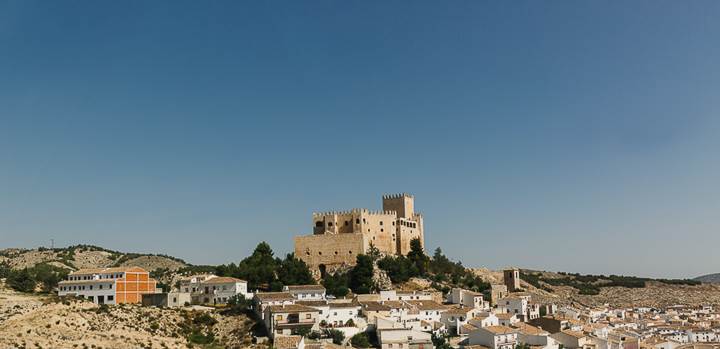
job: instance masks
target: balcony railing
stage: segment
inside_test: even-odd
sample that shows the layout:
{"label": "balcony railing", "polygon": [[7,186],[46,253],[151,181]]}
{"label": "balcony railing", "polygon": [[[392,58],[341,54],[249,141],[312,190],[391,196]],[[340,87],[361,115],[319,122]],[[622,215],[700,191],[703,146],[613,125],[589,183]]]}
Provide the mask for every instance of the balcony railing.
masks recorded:
{"label": "balcony railing", "polygon": [[275,320],[274,323],[276,327],[285,327],[306,326],[310,326],[315,324],[315,319],[301,319],[299,320]]}

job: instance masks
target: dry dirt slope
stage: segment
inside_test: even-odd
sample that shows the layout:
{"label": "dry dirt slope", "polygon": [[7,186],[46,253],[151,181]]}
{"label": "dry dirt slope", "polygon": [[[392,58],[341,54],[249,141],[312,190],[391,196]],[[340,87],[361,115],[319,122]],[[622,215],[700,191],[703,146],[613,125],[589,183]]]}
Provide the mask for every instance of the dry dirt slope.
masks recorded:
{"label": "dry dirt slope", "polygon": [[8,249],[0,250],[0,263],[5,263],[15,269],[29,268],[37,264],[45,263],[73,270],[84,268],[96,268],[118,266],[138,266],[150,271],[158,269],[166,269],[172,271],[185,267],[187,263],[180,259],[168,256],[147,254],[127,253],[109,250],[100,247],[87,245],[79,245],[65,248],[47,249]]}
{"label": "dry dirt slope", "polygon": [[[90,302],[76,301],[63,303],[56,301],[54,297],[20,294],[6,289],[0,281],[0,348],[185,348],[189,347],[186,337],[188,323],[193,323],[191,319],[201,313],[182,309],[165,309],[129,305],[101,308]],[[210,328],[217,341],[213,348],[252,348],[249,330],[252,323],[246,316],[225,316],[215,313],[208,313],[219,322]]]}
{"label": "dry dirt slope", "polygon": [[[647,282],[645,288],[603,287],[598,295],[581,295],[577,289],[567,286],[556,286],[544,284],[551,292],[537,288],[522,280],[520,286],[532,295],[534,301],[542,303],[554,303],[560,305],[575,303],[591,306],[601,306],[605,304],[617,307],[636,307],[640,306],[659,307],[682,304],[687,305],[720,304],[720,284],[705,284],[694,286],[669,284],[658,282]],[[478,275],[488,282],[495,284],[503,284],[503,276],[501,271],[495,271],[483,268],[472,269]],[[542,273],[547,278],[564,277],[560,274],[549,272],[525,271]]]}

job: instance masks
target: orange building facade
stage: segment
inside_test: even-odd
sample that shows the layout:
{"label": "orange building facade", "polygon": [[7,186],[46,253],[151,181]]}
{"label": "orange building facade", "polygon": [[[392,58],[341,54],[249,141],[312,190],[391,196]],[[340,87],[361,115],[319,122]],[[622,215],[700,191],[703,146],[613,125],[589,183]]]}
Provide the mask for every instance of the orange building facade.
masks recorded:
{"label": "orange building facade", "polygon": [[82,269],[69,274],[68,279],[60,282],[58,286],[58,296],[65,296],[71,295],[88,299],[99,304],[115,304],[138,303],[142,302],[142,294],[157,293],[157,281],[149,276],[149,272],[139,267],[119,267],[113,268]]}

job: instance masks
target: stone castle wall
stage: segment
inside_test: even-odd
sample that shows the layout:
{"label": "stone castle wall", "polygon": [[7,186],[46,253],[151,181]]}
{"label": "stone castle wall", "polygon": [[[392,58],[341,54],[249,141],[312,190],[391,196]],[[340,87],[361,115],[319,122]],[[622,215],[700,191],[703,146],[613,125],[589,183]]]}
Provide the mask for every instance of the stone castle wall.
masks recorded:
{"label": "stone castle wall", "polygon": [[383,196],[383,211],[372,211],[365,209],[354,209],[349,211],[313,213],[312,219],[313,233],[310,235],[295,237],[295,255],[307,263],[314,272],[321,268],[327,271],[341,266],[354,265],[358,254],[366,254],[372,244],[383,254],[389,255],[406,254],[410,251],[410,243],[412,239],[419,238],[424,248],[423,219],[421,215],[414,212],[414,200],[413,196],[405,194]]}
{"label": "stone castle wall", "polygon": [[357,255],[365,253],[364,244],[364,237],[360,234],[326,234],[324,235],[313,235],[299,236],[295,237],[295,256],[304,261],[312,268],[317,268],[321,265],[328,267],[332,266],[355,265]]}
{"label": "stone castle wall", "polygon": [[414,220],[404,220],[402,219],[398,221],[398,231],[397,250],[400,254],[405,255],[410,251],[410,244],[412,240],[416,238],[420,240],[422,247],[424,248],[423,220],[421,215],[415,215]]}

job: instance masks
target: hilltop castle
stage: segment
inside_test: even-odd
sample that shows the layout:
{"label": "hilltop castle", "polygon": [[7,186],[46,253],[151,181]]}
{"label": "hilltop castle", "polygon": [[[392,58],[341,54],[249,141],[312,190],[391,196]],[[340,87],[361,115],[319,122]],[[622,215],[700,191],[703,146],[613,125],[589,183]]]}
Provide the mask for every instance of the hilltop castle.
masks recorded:
{"label": "hilltop castle", "polygon": [[367,254],[372,244],[382,253],[388,255],[406,255],[410,250],[410,243],[412,239],[418,238],[424,248],[423,219],[422,215],[414,211],[414,196],[404,193],[393,195],[386,195],[382,197],[383,211],[370,211],[366,209],[353,209],[349,211],[337,212],[313,213],[313,234],[295,237],[295,255],[307,263],[310,268],[316,273],[322,273],[336,270],[341,267],[355,265],[357,254]]}

